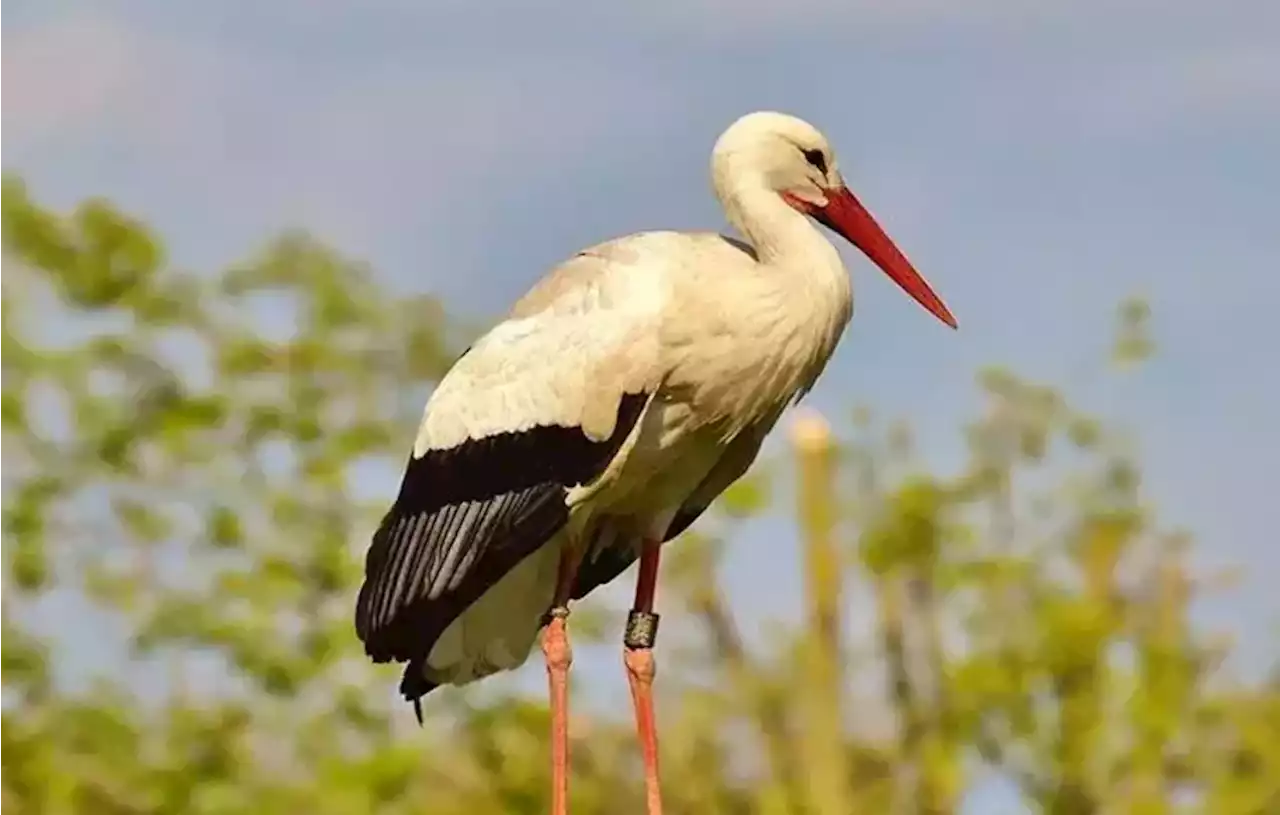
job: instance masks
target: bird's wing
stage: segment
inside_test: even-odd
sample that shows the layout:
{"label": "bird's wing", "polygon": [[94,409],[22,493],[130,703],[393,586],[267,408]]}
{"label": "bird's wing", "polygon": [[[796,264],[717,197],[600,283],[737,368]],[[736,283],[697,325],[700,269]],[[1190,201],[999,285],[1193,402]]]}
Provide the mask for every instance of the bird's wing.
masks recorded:
{"label": "bird's wing", "polygon": [[[778,413],[748,426],[731,440],[718,461],[676,513],[664,537],[664,542],[673,539],[691,526],[721,493],[746,473],[756,458],[764,439],[776,421]],[[592,547],[583,558],[575,579],[573,599],[581,599],[600,586],[609,583],[620,575],[637,559],[638,548],[632,540],[611,540],[607,546]]]}
{"label": "bird's wing", "polygon": [[666,295],[659,275],[634,273],[611,257],[599,254],[576,256],[534,288],[506,320],[478,341],[444,377],[430,399],[396,501],[375,534],[366,558],[365,579],[356,605],[356,629],[374,661],[423,659],[450,623],[502,577],[567,523],[566,488],[592,481],[603,472],[640,417],[662,374],[657,368],[658,324]]}

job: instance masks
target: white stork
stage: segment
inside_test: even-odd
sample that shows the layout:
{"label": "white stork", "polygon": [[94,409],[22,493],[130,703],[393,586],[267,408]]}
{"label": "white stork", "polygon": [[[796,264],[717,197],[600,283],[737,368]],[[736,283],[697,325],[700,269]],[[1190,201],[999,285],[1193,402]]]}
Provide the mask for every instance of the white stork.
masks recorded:
{"label": "white stork", "polygon": [[571,654],[566,628],[568,605],[640,561],[635,598],[625,629],[624,654],[644,760],[648,812],[661,811],[651,690],[658,616],[653,610],[660,546],[688,527],[716,497],[747,470],[784,408],[804,395],[822,372],[852,314],[851,282],[837,250],[811,222],[811,217],[849,240],[925,308],[954,329],[954,317],[845,185],[828,142],[812,125],[790,115],[758,111],[733,123],[712,150],[713,189],[741,239],[710,233],[645,232],[587,248],[555,269],[519,300],[506,319],[477,341],[440,381],[425,410],[397,499],[373,537],[356,611],[356,630],[374,662],[407,662],[400,689],[421,719],[420,698],[441,684],[461,685],[524,663],[540,630],[552,697],[553,813],[567,812],[567,683]]}

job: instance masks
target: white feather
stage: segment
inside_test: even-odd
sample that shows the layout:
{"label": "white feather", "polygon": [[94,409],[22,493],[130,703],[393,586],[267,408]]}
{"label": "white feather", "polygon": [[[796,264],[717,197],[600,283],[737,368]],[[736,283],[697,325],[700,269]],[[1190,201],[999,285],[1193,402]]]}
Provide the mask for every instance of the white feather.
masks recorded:
{"label": "white feather", "polygon": [[579,256],[565,265],[589,265],[596,274],[588,285],[566,288],[536,315],[512,318],[493,327],[443,378],[427,404],[413,450],[416,457],[431,449],[448,449],[470,440],[547,425],[582,428],[588,437],[598,441],[612,435],[619,401],[625,393],[645,391],[660,377],[657,355],[661,314],[668,297],[662,276],[654,274],[625,274],[626,270],[597,256]]}

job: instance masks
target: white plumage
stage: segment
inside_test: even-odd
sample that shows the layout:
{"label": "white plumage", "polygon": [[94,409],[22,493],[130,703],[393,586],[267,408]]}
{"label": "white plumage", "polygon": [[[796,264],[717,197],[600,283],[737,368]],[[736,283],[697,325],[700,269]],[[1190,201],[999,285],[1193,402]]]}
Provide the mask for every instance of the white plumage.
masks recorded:
{"label": "white plumage", "polygon": [[[798,118],[761,112],[740,119],[721,136],[712,154],[714,188],[741,240],[711,233],[648,232],[621,238],[581,251],[545,277],[444,376],[427,405],[398,499],[375,536],[357,609],[357,630],[374,660],[408,661],[402,691],[414,701],[439,684],[458,684],[523,663],[551,610],[613,578],[645,551],[656,569],[657,545],[684,530],[722,491],[745,472],[785,407],[810,389],[829,359],[852,313],[852,287],[838,252],[809,219],[817,219],[848,238],[929,310],[954,327],[950,314],[848,190],[823,135]],[[637,593],[637,607],[652,604],[652,585]]]}

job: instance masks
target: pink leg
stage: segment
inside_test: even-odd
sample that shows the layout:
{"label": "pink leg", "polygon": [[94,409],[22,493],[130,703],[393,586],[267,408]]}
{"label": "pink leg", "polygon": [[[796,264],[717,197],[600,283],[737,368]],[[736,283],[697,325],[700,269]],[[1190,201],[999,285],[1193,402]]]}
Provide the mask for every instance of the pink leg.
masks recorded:
{"label": "pink leg", "polygon": [[662,807],[658,773],[658,759],[656,725],[653,707],[652,685],[656,670],[652,650],[656,637],[658,615],[653,612],[654,598],[659,561],[660,541],[645,541],[642,549],[634,607],[630,613],[624,638],[624,661],[627,671],[638,733],[641,744],[645,773],[646,805],[648,815],[661,815]]}
{"label": "pink leg", "polygon": [[568,674],[572,659],[572,652],[567,635],[566,626],[567,608],[557,608],[552,611],[552,617],[545,630],[542,646],[549,678],[552,723],[551,728],[552,770],[552,815],[567,815],[568,783],[568,763],[569,759],[567,711],[568,703]]}
{"label": "pink leg", "polygon": [[568,776],[569,754],[568,729],[568,675],[572,660],[572,651],[567,632],[568,602],[578,561],[574,552],[566,550],[561,557],[556,589],[549,621],[544,631],[542,645],[549,681],[551,710],[552,784],[552,815],[568,815]]}

